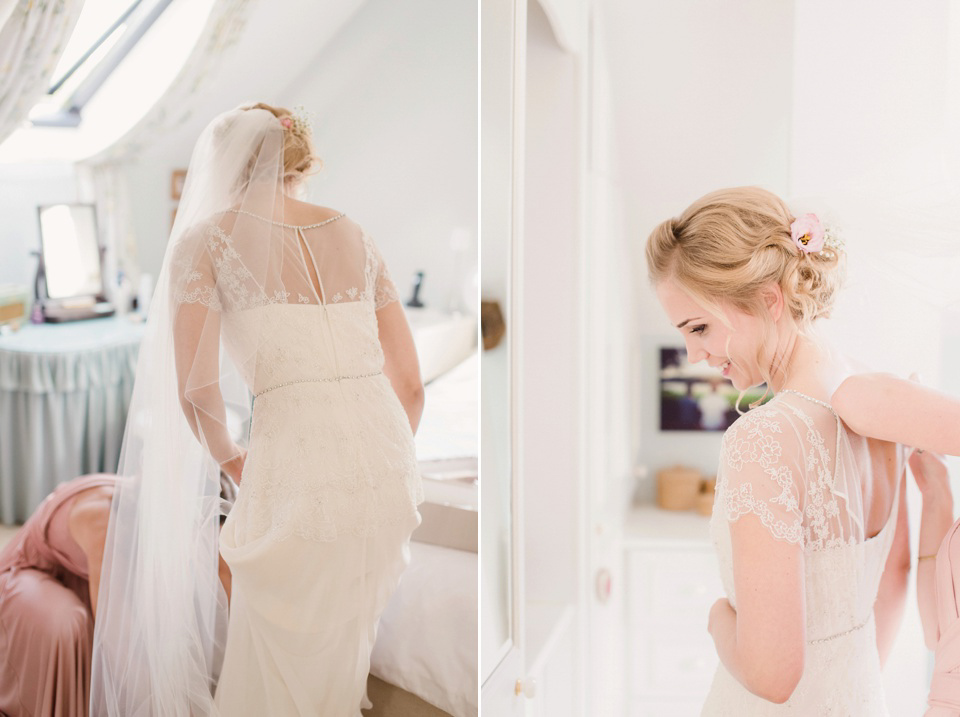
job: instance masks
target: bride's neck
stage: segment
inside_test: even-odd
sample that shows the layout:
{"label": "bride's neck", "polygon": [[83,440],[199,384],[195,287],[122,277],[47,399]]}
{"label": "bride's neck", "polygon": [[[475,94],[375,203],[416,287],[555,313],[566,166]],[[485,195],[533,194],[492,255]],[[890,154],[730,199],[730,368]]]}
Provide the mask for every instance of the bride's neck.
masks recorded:
{"label": "bride's neck", "polygon": [[793,329],[784,339],[782,351],[778,353],[779,357],[779,368],[775,359],[772,375],[773,389],[775,393],[787,389],[793,389],[808,393],[821,393],[820,389],[828,390],[822,379],[827,374],[832,363],[832,353],[827,345],[821,340]]}

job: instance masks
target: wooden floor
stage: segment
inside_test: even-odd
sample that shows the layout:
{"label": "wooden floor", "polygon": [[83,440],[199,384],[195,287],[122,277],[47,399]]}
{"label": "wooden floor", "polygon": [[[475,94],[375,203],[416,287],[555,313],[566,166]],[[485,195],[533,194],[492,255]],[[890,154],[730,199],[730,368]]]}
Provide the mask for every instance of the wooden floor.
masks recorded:
{"label": "wooden floor", "polygon": [[413,694],[391,684],[385,682],[370,674],[368,681],[368,695],[374,706],[371,710],[363,710],[364,717],[451,717],[448,713],[429,704]]}

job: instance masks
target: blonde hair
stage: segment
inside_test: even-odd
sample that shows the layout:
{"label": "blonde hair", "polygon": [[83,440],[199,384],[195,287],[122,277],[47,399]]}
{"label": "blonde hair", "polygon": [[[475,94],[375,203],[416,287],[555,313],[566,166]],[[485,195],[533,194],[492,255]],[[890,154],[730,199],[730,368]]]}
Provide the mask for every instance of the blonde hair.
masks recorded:
{"label": "blonde hair", "polygon": [[[695,300],[725,320],[724,305],[732,306],[746,313],[769,320],[761,290],[773,282],[780,287],[786,308],[802,332],[808,330],[816,319],[829,316],[845,274],[845,257],[841,249],[825,247],[822,252],[802,253],[792,239],[790,226],[795,219],[785,203],[773,193],[757,187],[740,187],[715,191],[697,200],[678,217],[664,221],[653,230],[646,244],[646,256],[650,280],[655,284],[671,278]],[[761,360],[760,366],[769,387],[770,377]]]}
{"label": "blonde hair", "polygon": [[[298,183],[302,181],[314,170],[318,170],[322,165],[321,160],[315,153],[309,128],[294,120],[289,128],[285,128],[284,135],[284,181]],[[265,103],[257,103],[244,107],[244,109],[262,109],[270,112],[279,119],[288,118],[293,119],[293,113],[288,109],[280,107],[275,107]]]}

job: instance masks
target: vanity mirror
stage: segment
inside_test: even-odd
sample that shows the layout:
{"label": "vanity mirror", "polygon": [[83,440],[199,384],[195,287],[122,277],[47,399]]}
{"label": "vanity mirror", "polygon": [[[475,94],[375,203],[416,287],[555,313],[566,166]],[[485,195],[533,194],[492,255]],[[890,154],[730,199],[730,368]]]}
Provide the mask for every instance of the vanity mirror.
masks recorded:
{"label": "vanity mirror", "polygon": [[106,301],[102,267],[102,249],[98,240],[95,204],[57,204],[38,207],[41,241],[41,247],[36,286],[37,299],[42,303],[46,321],[69,321],[113,315],[113,305]]}

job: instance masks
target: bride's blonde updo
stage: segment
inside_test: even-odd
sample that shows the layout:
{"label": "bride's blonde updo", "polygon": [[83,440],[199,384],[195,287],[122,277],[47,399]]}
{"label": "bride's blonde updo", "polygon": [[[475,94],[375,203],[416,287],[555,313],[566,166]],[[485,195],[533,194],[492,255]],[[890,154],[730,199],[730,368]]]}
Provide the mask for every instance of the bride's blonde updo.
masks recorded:
{"label": "bride's blonde updo", "polygon": [[757,187],[742,187],[715,191],[697,200],[678,217],[664,221],[653,230],[645,247],[650,280],[655,284],[671,278],[703,305],[723,317],[722,305],[728,304],[755,316],[765,316],[760,288],[771,283],[779,283],[786,307],[802,331],[818,318],[829,316],[844,275],[844,253],[836,247],[824,247],[822,252],[802,253],[791,237],[792,214],[783,201],[772,193]]}
{"label": "bride's blonde updo", "polygon": [[312,170],[318,170],[322,164],[321,160],[315,153],[309,127],[295,118],[293,113],[288,109],[280,107],[275,107],[265,103],[257,103],[244,107],[244,109],[262,109],[270,112],[280,120],[290,118],[289,127],[285,127],[284,136],[284,178],[286,182],[298,183],[304,180]]}

